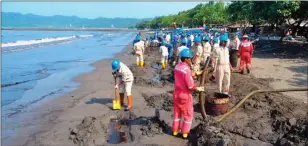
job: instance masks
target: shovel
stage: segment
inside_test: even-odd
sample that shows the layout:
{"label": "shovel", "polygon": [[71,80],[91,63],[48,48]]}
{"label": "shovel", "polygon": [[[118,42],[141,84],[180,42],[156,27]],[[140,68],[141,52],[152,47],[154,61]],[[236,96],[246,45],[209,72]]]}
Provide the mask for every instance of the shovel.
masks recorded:
{"label": "shovel", "polygon": [[[114,90],[114,95],[113,106],[113,110],[120,110],[121,108],[121,106],[119,102],[118,94],[118,90],[116,87]],[[116,84],[116,75],[114,78],[115,83],[114,81],[115,86]]]}

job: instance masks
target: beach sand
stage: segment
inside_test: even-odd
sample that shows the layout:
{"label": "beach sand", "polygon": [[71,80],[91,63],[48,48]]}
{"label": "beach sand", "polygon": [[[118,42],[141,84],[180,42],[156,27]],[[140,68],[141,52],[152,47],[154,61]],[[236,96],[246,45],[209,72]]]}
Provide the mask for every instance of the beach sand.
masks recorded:
{"label": "beach sand", "polygon": [[[74,145],[73,140],[77,143],[87,145],[108,145],[109,121],[113,118],[125,119],[130,122],[129,127],[130,140],[122,145],[143,145],[148,144],[181,146],[193,143],[205,144],[208,135],[202,134],[200,138],[200,133],[204,132],[214,127],[203,126],[200,121],[201,117],[199,106],[195,97],[195,109],[193,122],[191,136],[188,140],[171,136],[170,127],[172,123],[172,104],[173,82],[171,73],[173,69],[159,70],[154,69],[160,65],[157,65],[160,59],[157,48],[147,48],[146,55],[145,68],[136,67],[135,62],[135,57],[130,54],[132,46],[130,43],[122,52],[117,54],[115,58],[119,59],[131,68],[134,74],[135,82],[132,89],[133,101],[133,107],[130,112],[122,110],[116,111],[112,110],[112,100],[114,96],[114,82],[111,72],[110,64],[113,59],[104,59],[93,64],[96,68],[94,71],[80,76],[74,80],[80,83],[80,88],[64,96],[59,97],[45,104],[38,108],[33,109],[34,117],[25,120],[25,124],[21,126],[19,134],[17,137],[11,139],[10,145]],[[284,134],[289,131],[271,131],[272,121],[274,121],[282,123],[292,117],[298,119],[302,119],[307,113],[304,107],[307,107],[307,103],[305,104],[279,94],[260,94],[255,98],[249,99],[245,105],[239,109],[222,123],[221,130],[214,130],[217,135],[222,135],[225,142],[229,139],[231,145],[235,143],[254,145],[270,145],[276,142],[278,134]],[[239,101],[243,96],[256,89],[266,88],[270,88],[268,79],[260,79],[247,75],[232,74],[231,83],[231,92],[235,97],[231,99],[230,107]],[[209,83],[205,86],[208,92],[213,92],[216,87],[214,83]],[[160,74],[161,82],[154,84],[152,78],[156,74]],[[160,114],[159,119],[154,118],[157,110]],[[294,115],[289,114],[294,111]],[[270,116],[274,112],[274,117]],[[250,129],[250,131],[245,131],[245,129]],[[279,111],[277,115],[275,111]],[[199,134],[199,138],[195,136]]]}

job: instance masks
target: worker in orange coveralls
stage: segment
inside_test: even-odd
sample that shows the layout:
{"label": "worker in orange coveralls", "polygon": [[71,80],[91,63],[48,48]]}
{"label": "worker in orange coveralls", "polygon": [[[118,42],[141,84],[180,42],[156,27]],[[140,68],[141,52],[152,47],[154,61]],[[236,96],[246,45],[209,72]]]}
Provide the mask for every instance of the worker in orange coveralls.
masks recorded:
{"label": "worker in orange coveralls", "polygon": [[251,63],[251,59],[253,51],[253,47],[252,43],[248,40],[248,36],[246,35],[245,34],[242,38],[243,40],[240,45],[239,49],[238,54],[240,57],[240,68],[241,74],[244,74],[244,69],[246,64],[247,73],[250,73]]}
{"label": "worker in orange coveralls", "polygon": [[177,64],[174,71],[175,85],[173,97],[173,99],[174,117],[172,127],[174,137],[175,136],[179,134],[180,120],[183,114],[183,117],[184,121],[182,122],[181,131],[183,137],[186,139],[190,130],[193,118],[193,98],[191,92],[192,91],[197,91],[201,92],[204,91],[204,87],[197,87],[194,83],[194,81],[192,77],[192,72],[190,68],[191,60],[193,56],[192,52],[188,48],[184,48],[181,52],[180,54],[181,58],[181,62]]}

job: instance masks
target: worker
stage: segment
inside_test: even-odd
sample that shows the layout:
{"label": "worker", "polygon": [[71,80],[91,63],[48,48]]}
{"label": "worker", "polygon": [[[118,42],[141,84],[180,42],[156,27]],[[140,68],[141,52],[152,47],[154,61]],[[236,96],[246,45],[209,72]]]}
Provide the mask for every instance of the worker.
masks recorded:
{"label": "worker", "polygon": [[229,91],[230,82],[231,70],[233,70],[229,60],[229,51],[227,47],[226,47],[228,39],[227,35],[224,35],[220,36],[220,44],[219,48],[215,49],[216,50],[212,53],[215,58],[214,68],[213,75],[216,79],[217,86],[220,93],[223,93],[228,95]]}
{"label": "worker", "polygon": [[192,34],[190,34],[191,46],[194,46],[194,35]]}
{"label": "worker", "polygon": [[131,71],[126,65],[119,61],[120,60],[114,59],[111,64],[112,70],[112,74],[116,76],[116,83],[115,88],[119,89],[120,99],[120,101],[116,101],[117,106],[115,107],[119,107],[124,105],[124,93],[126,93],[127,97],[128,104],[126,110],[130,110],[132,107],[132,95],[131,91],[133,83],[134,78],[132,73]]}
{"label": "worker", "polygon": [[136,42],[134,45],[134,49],[136,56],[136,65],[139,66],[144,66],[144,43],[140,41],[140,37],[139,36],[135,38]]}
{"label": "worker", "polygon": [[230,47],[229,45],[230,51],[230,62],[233,68],[236,68],[238,60],[238,52],[240,44],[240,40],[238,38],[238,33],[235,33],[233,40],[230,43]]}
{"label": "worker", "polygon": [[[168,61],[170,61],[172,57],[173,53],[173,45],[172,45],[169,43],[167,43],[163,44],[167,47],[168,51]],[[166,65],[167,65],[167,64],[166,63]]]}
{"label": "worker", "polygon": [[177,48],[177,51],[175,61],[173,63],[174,67],[176,64],[176,60],[179,64],[181,61],[180,57],[180,53],[184,48],[188,48],[186,46],[187,42],[185,38],[181,40],[181,46]]}
{"label": "worker", "polygon": [[201,74],[202,72],[200,67],[201,65],[205,65],[205,64],[207,57],[209,57],[211,53],[211,47],[209,43],[209,37],[207,36],[206,35],[203,39],[203,46],[200,44],[202,43],[201,38],[196,39],[196,44],[197,48],[195,56],[193,61],[194,65],[193,68],[193,72],[195,76],[195,77]]}
{"label": "worker", "polygon": [[174,76],[175,80],[173,98],[173,107],[174,111],[172,128],[173,134],[174,136],[178,135],[180,126],[180,120],[183,115],[183,120],[181,128],[182,136],[187,139],[192,123],[194,110],[193,109],[193,98],[191,92],[192,91],[197,91],[201,92],[204,91],[204,87],[197,87],[194,83],[192,76],[191,70],[190,69],[191,59],[193,56],[192,52],[187,48],[186,48],[181,51],[181,63],[177,64],[174,70]]}
{"label": "worker", "polygon": [[166,42],[162,42],[162,46],[161,44],[159,51],[161,54],[161,62],[163,70],[165,68],[166,68],[168,61],[167,63],[168,59],[168,48],[166,46],[167,43]]}
{"label": "worker", "polygon": [[170,43],[171,37],[170,33],[167,33],[166,37],[165,41],[166,39],[166,43]]}
{"label": "worker", "polygon": [[219,41],[218,37],[214,37],[213,39],[213,43],[211,55],[211,64],[210,64],[213,69],[214,67],[215,60],[214,53],[218,48],[219,50]]}
{"label": "worker", "polygon": [[190,35],[188,34],[186,38],[187,38],[187,46],[190,50],[192,46],[192,41]]}
{"label": "worker", "polygon": [[240,45],[239,49],[238,54],[240,57],[240,70],[242,75],[244,72],[245,65],[246,65],[247,73],[250,73],[251,63],[251,59],[253,52],[253,47],[252,43],[248,40],[248,36],[246,35],[245,34],[242,38],[243,40],[240,44]]}

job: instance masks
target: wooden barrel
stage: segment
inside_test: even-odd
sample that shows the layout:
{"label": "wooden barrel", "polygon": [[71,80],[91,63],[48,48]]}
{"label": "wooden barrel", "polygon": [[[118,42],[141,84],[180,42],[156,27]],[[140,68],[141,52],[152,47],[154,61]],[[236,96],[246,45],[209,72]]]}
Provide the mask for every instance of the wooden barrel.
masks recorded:
{"label": "wooden barrel", "polygon": [[211,94],[209,98],[207,98],[206,105],[206,113],[209,115],[216,116],[221,115],[227,112],[228,111],[229,97],[228,95],[220,93],[213,93],[215,94]]}

